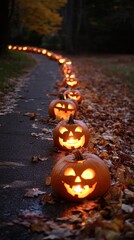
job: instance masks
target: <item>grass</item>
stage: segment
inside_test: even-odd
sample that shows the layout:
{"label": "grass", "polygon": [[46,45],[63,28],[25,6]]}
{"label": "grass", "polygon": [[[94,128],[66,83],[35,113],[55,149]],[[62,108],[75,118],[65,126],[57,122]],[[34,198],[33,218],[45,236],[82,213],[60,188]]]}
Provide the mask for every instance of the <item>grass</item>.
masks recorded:
{"label": "grass", "polygon": [[127,86],[130,92],[134,94],[134,56],[130,55],[119,55],[121,56],[108,55],[108,56],[101,57],[103,56],[97,58],[95,57],[91,58],[102,67],[102,70],[107,76],[114,77],[119,81],[120,81]]}
{"label": "grass", "polygon": [[[17,81],[17,78],[24,73],[25,73],[25,71],[35,65],[35,60],[31,58],[28,54],[21,52],[13,51],[9,51],[6,55],[6,56],[0,58],[0,92],[5,93],[12,87],[13,87],[13,82]],[[13,80],[15,81],[10,81]]]}
{"label": "grass", "polygon": [[112,75],[117,77],[120,78],[121,81],[127,85],[130,91],[134,93],[134,66],[121,66],[123,65],[115,66],[114,64],[110,64],[112,65],[108,67],[107,68],[105,71],[108,75]]}

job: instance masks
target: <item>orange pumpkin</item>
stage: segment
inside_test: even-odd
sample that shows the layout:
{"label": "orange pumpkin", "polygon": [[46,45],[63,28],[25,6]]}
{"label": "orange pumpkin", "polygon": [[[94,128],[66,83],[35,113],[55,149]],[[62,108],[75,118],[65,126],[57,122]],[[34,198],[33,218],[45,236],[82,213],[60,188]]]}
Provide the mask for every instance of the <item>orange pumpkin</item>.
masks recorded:
{"label": "orange pumpkin", "polygon": [[69,85],[68,86],[73,88],[77,86],[78,82],[78,81],[75,76],[71,75],[69,75],[65,78],[64,82],[65,80],[65,84]]}
{"label": "orange pumpkin", "polygon": [[81,103],[82,99],[82,96],[79,90],[75,89],[67,89],[64,93],[65,98],[70,98],[75,100],[79,103]]}
{"label": "orange pumpkin", "polygon": [[65,100],[62,94],[61,94],[59,99],[55,99],[50,102],[48,109],[48,113],[51,118],[59,120],[63,119],[65,120],[69,118],[70,114],[73,114],[71,115],[76,116],[77,108],[76,104],[71,99],[67,99]]}
{"label": "orange pumpkin", "polygon": [[87,126],[86,125],[83,121],[79,120],[74,120],[72,115],[70,115],[70,117],[68,121],[67,120],[63,120],[59,122],[56,126],[53,131],[53,138],[55,146],[62,150],[68,150],[77,149],[81,147],[86,146],[89,140],[89,137],[90,133]]}
{"label": "orange pumpkin", "polygon": [[71,201],[80,201],[86,198],[90,199],[94,199],[103,195],[107,191],[110,186],[110,174],[108,169],[104,162],[97,156],[88,152],[84,152],[82,155],[77,149],[70,154],[60,159],[55,165],[52,171],[51,176],[51,181],[52,189],[54,193],[56,196],[64,198]]}
{"label": "orange pumpkin", "polygon": [[66,61],[62,66],[62,71],[63,75],[68,74],[70,74],[72,71],[72,66],[71,61],[68,61],[68,64]]}

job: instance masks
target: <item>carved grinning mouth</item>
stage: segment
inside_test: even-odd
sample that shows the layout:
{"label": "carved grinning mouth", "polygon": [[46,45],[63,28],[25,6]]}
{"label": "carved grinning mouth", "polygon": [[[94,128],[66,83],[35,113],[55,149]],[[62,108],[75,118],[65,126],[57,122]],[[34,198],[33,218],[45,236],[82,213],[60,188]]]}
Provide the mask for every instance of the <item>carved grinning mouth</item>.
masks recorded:
{"label": "carved grinning mouth", "polygon": [[66,189],[68,193],[72,195],[73,196],[77,196],[79,198],[83,198],[87,196],[93,192],[94,191],[97,184],[97,182],[96,182],[91,186],[93,187],[88,187],[90,186],[86,185],[82,187],[80,185],[76,185],[72,186],[72,188],[67,184],[64,182],[63,182]]}
{"label": "carved grinning mouth", "polygon": [[85,144],[85,136],[83,136],[79,139],[75,139],[71,138],[64,142],[62,138],[59,137],[59,141],[60,145],[66,147],[68,149],[76,148],[74,149],[81,147]]}
{"label": "carved grinning mouth", "polygon": [[76,110],[70,109],[69,109],[65,111],[65,108],[63,111],[62,109],[58,109],[54,108],[54,113],[56,117],[57,121],[58,120],[63,118],[64,120],[68,120],[70,116],[70,114],[74,115],[75,111]]}
{"label": "carved grinning mouth", "polygon": [[75,100],[79,100],[81,98],[78,96],[71,95],[68,97],[75,99]]}
{"label": "carved grinning mouth", "polygon": [[78,81],[71,81],[73,82],[69,81],[71,82],[67,82],[68,85],[73,86],[78,83],[76,82]]}

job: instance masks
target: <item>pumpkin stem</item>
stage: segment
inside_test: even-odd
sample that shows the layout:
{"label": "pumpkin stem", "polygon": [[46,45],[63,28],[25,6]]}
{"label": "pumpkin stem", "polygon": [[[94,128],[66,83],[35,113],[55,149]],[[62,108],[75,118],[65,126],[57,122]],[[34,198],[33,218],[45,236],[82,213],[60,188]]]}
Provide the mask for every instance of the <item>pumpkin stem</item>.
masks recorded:
{"label": "pumpkin stem", "polygon": [[69,124],[74,124],[75,123],[73,117],[73,115],[71,113],[68,121]]}
{"label": "pumpkin stem", "polygon": [[79,150],[75,150],[71,153],[73,153],[75,157],[75,160],[80,161],[80,160],[84,160],[84,159],[81,152]]}
{"label": "pumpkin stem", "polygon": [[64,95],[63,94],[59,94],[59,98],[60,100],[64,100]]}

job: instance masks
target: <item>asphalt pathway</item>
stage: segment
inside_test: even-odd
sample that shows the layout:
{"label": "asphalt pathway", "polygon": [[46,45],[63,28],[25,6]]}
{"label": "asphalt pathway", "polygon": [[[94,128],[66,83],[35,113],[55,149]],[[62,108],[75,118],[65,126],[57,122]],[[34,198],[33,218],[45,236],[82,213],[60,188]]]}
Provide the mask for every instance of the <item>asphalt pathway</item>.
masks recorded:
{"label": "asphalt pathway", "polygon": [[[45,138],[42,132],[42,128],[48,128],[48,125],[35,120],[33,121],[27,116],[25,116],[25,113],[32,112],[36,113],[39,119],[48,118],[48,104],[53,97],[48,94],[53,92],[56,80],[61,79],[61,75],[60,68],[57,62],[51,60],[44,56],[36,54],[35,57],[37,61],[37,65],[30,73],[28,77],[29,79],[21,89],[17,103],[12,113],[8,113],[0,116],[0,222],[10,222],[18,216],[22,212],[27,210],[46,214],[47,216],[54,217],[65,209],[58,205],[46,205],[45,207],[40,204],[39,198],[25,198],[24,196],[27,190],[33,188],[37,188],[48,193],[52,189],[49,187],[45,186],[45,180],[47,176],[49,176],[56,157],[54,150],[53,141]],[[31,159],[34,156],[48,157],[48,160],[37,163],[33,163]],[[4,233],[0,239],[16,239],[10,236],[4,238]],[[35,133],[40,135],[36,138],[31,135]],[[22,239],[24,238],[17,238]]]}

